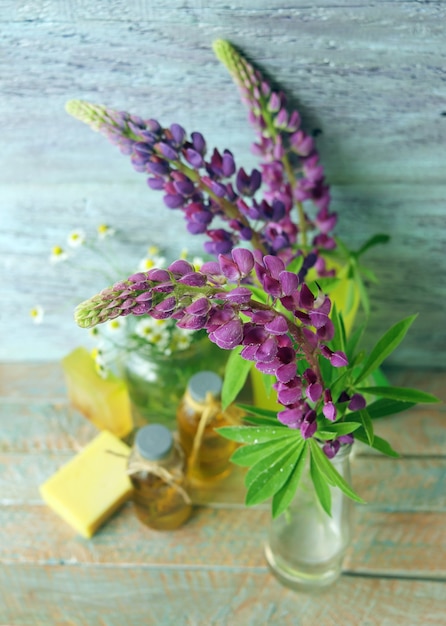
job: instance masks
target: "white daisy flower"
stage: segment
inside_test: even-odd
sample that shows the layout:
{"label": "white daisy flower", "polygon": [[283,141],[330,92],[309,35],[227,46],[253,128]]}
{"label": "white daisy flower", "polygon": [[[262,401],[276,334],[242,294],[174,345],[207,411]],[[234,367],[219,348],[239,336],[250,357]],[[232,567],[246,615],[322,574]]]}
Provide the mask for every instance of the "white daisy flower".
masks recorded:
{"label": "white daisy flower", "polygon": [[154,268],[164,268],[166,261],[165,257],[160,256],[156,254],[150,254],[150,249],[149,247],[148,255],[142,259],[140,261],[138,265],[138,271],[148,271]]}
{"label": "white daisy flower", "polygon": [[44,309],[39,304],[31,309],[29,313],[32,319],[35,324],[39,324],[42,323],[44,315]]}
{"label": "white daisy flower", "polygon": [[85,232],[81,229],[76,229],[69,234],[67,240],[69,246],[73,248],[75,248],[81,246],[85,242],[86,236]]}
{"label": "white daisy flower", "polygon": [[116,230],[106,224],[100,224],[97,228],[98,238],[102,240],[115,235]]}
{"label": "white daisy flower", "polygon": [[57,263],[67,260],[69,255],[68,256],[67,252],[60,246],[57,245],[52,248],[50,258],[50,262],[54,264]]}
{"label": "white daisy flower", "polygon": [[110,332],[115,333],[119,332],[124,330],[126,324],[124,323],[126,322],[125,318],[116,318],[111,320],[106,323],[106,327]]}

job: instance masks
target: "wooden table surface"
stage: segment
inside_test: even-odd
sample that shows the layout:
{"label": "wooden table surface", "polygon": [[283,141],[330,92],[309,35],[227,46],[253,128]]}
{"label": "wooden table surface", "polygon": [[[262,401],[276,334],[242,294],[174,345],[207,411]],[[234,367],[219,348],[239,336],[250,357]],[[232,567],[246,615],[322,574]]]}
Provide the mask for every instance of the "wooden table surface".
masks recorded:
{"label": "wooden table surface", "polygon": [[[0,364],[0,625],[189,626],[201,625],[256,626],[267,625],[294,626],[399,626],[446,624],[446,405],[428,405],[381,421],[376,430],[404,454],[397,460],[360,452],[353,461],[354,485],[369,504],[358,507],[355,538],[346,558],[342,577],[334,586],[319,594],[296,593],[279,585],[265,566],[262,546],[269,517],[267,506],[248,510],[241,504],[243,495],[236,473],[220,489],[209,504],[197,507],[192,518],[182,529],[164,534],[144,527],[133,517],[130,504],[126,505],[90,540],[79,537],[42,502],[37,487],[95,435],[95,429],[68,404],[59,364]],[[407,372],[391,373],[393,383],[419,387],[446,399],[446,374]]]}

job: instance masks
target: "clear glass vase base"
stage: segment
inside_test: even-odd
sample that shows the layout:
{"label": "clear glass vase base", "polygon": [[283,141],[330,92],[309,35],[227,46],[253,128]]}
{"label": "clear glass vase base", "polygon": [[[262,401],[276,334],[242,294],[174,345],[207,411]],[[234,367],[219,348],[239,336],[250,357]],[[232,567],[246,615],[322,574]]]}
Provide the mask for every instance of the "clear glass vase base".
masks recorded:
{"label": "clear glass vase base", "polygon": [[320,589],[330,586],[338,579],[342,572],[342,568],[343,556],[337,555],[328,561],[316,563],[295,563],[291,564],[273,552],[269,544],[267,543],[264,550],[267,563],[274,576],[284,585],[292,589],[299,591],[308,591]]}

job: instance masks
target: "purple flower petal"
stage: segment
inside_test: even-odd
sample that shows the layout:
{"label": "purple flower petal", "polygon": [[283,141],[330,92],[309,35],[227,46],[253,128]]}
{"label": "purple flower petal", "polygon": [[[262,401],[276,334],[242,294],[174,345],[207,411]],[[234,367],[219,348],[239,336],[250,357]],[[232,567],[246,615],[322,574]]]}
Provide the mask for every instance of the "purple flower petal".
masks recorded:
{"label": "purple flower petal", "polygon": [[236,248],[232,250],[232,257],[234,261],[237,265],[239,269],[242,276],[246,276],[250,274],[254,266],[254,257],[252,253],[248,249],[242,248]]}
{"label": "purple flower petal", "polygon": [[348,407],[351,411],[355,411],[363,409],[366,405],[366,401],[364,397],[360,394],[358,393],[354,393],[356,394],[353,394],[350,401],[348,405]]}

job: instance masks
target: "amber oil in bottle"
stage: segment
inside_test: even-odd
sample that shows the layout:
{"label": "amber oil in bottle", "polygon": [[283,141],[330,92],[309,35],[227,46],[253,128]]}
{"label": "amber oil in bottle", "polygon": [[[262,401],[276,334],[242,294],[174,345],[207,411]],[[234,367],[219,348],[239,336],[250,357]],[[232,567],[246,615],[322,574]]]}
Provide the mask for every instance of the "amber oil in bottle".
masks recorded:
{"label": "amber oil in bottle", "polygon": [[188,476],[191,482],[206,482],[222,478],[230,473],[231,467],[229,459],[236,447],[236,443],[224,438],[216,432],[216,428],[238,423],[238,413],[234,407],[230,407],[227,411],[222,410],[220,399],[222,380],[216,373],[209,371],[203,371],[192,376],[177,412],[177,425],[180,442],[188,458]]}
{"label": "amber oil in bottle", "polygon": [[134,488],[133,499],[134,511],[141,522],[154,529],[161,530],[172,530],[182,525],[190,516],[192,509],[191,501],[185,487],[186,480],[185,471],[186,464],[185,455],[179,443],[175,441],[173,434],[165,426],[158,424],[150,424],[138,430],[129,460],[127,470]]}

